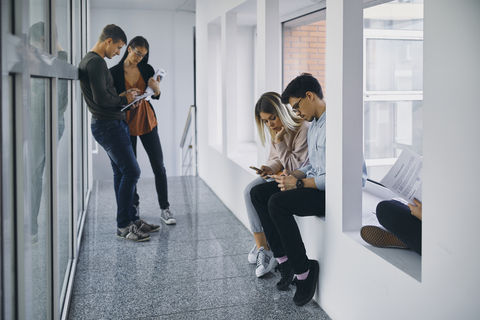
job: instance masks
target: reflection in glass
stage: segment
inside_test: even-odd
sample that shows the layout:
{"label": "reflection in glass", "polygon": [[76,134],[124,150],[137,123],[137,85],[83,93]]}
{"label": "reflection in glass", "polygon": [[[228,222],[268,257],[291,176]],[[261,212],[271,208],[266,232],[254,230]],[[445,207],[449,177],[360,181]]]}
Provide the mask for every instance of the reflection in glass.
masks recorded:
{"label": "reflection in glass", "polygon": [[29,41],[30,45],[35,47],[41,50],[45,50],[46,49],[45,38],[46,31],[45,30],[45,23],[40,21],[32,25],[29,30]]}
{"label": "reflection in glass", "polygon": [[48,24],[44,23],[48,20],[47,9],[48,11],[48,4],[47,0],[29,0],[30,23],[30,27],[29,34],[30,44],[36,47],[41,50],[48,52],[49,44],[49,33]]}
{"label": "reflection in glass", "polygon": [[366,91],[419,91],[423,90],[423,41],[407,40],[397,40],[367,39],[366,44]]}
{"label": "reflection in glass", "polygon": [[71,161],[69,156],[70,126],[70,115],[71,111],[70,104],[70,92],[69,80],[59,79],[58,82],[58,126],[57,165],[57,197],[58,201],[57,214],[58,242],[59,282],[59,292],[62,292],[62,288],[64,284],[67,267],[69,259],[69,239],[70,229],[69,225],[70,221],[70,200],[71,196],[70,187],[70,178],[69,165]]}
{"label": "reflection in glass", "polygon": [[46,319],[48,302],[47,297],[47,236],[46,230],[47,212],[47,203],[46,198],[48,185],[44,181],[44,177],[46,154],[45,110],[48,100],[48,84],[47,79],[31,78],[31,100],[29,112],[30,125],[29,144],[29,163],[31,175],[31,188],[30,192],[31,198],[31,232],[32,254],[32,279],[33,313],[36,319]]}
{"label": "reflection in glass", "polygon": [[56,29],[58,40],[57,46],[58,52],[60,58],[60,52],[64,51],[69,53],[70,43],[71,38],[70,35],[71,26],[70,19],[70,0],[55,0],[56,6],[56,18],[57,24],[55,29]]}

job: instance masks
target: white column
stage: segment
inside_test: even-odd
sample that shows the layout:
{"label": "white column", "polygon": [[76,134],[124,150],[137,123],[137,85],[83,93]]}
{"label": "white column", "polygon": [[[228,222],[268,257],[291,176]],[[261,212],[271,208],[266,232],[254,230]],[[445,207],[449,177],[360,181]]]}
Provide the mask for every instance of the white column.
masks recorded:
{"label": "white column", "polygon": [[237,17],[235,13],[224,13],[222,17],[221,38],[222,36],[222,104],[223,108],[222,113],[222,152],[228,156],[234,154],[237,149],[237,121],[236,117],[237,101],[237,81],[238,77],[237,72]]}
{"label": "white column", "polygon": [[[282,51],[281,44],[281,27],[279,15],[279,0],[257,0],[257,60],[256,64],[257,84],[257,100],[264,92],[273,91],[282,93],[281,83],[282,67],[281,55]],[[266,156],[263,148],[258,148],[257,159],[258,163],[265,163]]]}
{"label": "white column", "polygon": [[[458,319],[477,318],[480,308],[477,302],[480,296],[478,274],[480,267],[480,252],[472,247],[476,240],[480,223],[478,200],[480,192],[480,168],[478,160],[480,156],[480,128],[479,124],[480,114],[479,102],[480,98],[480,55],[480,1],[464,1],[426,0],[424,6],[424,82],[423,147],[424,165],[423,173],[422,282],[431,286],[430,296],[437,297],[426,301],[425,309],[429,310],[436,309],[443,310],[443,316],[455,314]],[[449,288],[448,293],[443,293],[443,288]],[[442,317],[438,311],[436,318]]]}
{"label": "white column", "polygon": [[[363,50],[363,2],[356,0],[327,0],[327,43],[326,64],[327,68],[326,81],[328,90],[327,107],[327,126],[326,169],[327,215],[326,219],[328,223],[330,217],[342,215],[342,231],[358,230],[361,226],[362,210],[362,179],[363,141],[362,137],[363,123],[363,92],[362,88],[363,78],[363,66],[362,62]],[[339,223],[340,219],[334,218],[335,223]]]}

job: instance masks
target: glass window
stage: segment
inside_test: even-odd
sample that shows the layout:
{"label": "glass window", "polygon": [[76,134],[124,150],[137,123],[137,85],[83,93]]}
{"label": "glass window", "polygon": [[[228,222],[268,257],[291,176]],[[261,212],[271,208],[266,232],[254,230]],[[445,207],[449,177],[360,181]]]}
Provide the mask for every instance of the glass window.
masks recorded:
{"label": "glass window", "polygon": [[2,14],[2,29],[4,33],[13,33],[13,20],[12,22],[13,13],[11,3],[11,1],[2,1],[1,4],[1,11],[6,13],[7,14]]}
{"label": "glass window", "polygon": [[80,85],[79,81],[75,81],[76,91],[75,89],[76,95],[75,110],[73,119],[76,123],[76,133],[74,133],[74,139],[76,139],[76,168],[73,169],[76,170],[76,177],[75,181],[76,185],[76,197],[77,205],[76,203],[77,217],[77,227],[79,227],[83,212],[84,208],[83,196],[84,168],[83,156],[84,156],[83,148],[83,144],[84,126],[86,122],[83,116],[84,116],[85,108],[82,107],[82,99]]}
{"label": "glass window", "polygon": [[423,91],[423,41],[415,40],[381,39],[366,39],[366,91]]}
{"label": "glass window", "polygon": [[71,61],[67,57],[67,53],[70,53],[71,41],[71,34],[70,4],[70,0],[56,0],[56,8],[57,18],[56,16],[57,23],[55,32],[57,33],[57,42],[58,57],[65,61]]}
{"label": "glass window", "polygon": [[50,53],[49,46],[50,41],[49,32],[49,24],[45,22],[49,21],[48,16],[48,0],[30,0],[30,20],[29,39],[30,45],[37,47],[37,48],[45,51]]}
{"label": "glass window", "polygon": [[422,156],[422,123],[423,85],[423,1],[419,0],[412,1],[394,1],[368,8],[364,10],[364,33],[365,41],[364,54],[365,58],[364,73],[365,80],[364,87],[364,151],[369,178],[376,181],[380,181],[392,166],[403,149],[408,148]]}
{"label": "glass window", "polygon": [[47,231],[48,211],[48,195],[49,181],[45,174],[46,152],[46,139],[45,110],[49,103],[49,80],[38,78],[31,78],[31,102],[29,108],[30,129],[29,136],[29,167],[30,165],[31,227],[32,261],[32,280],[33,312],[35,319],[47,319],[48,297],[47,272],[49,265],[47,258],[47,245],[49,244]]}
{"label": "glass window", "polygon": [[75,20],[73,25],[74,29],[74,38],[75,36],[74,43],[75,49],[74,56],[72,60],[73,64],[77,66],[78,66],[82,58],[81,49],[81,42],[82,44],[81,35],[82,28],[81,25],[81,1],[79,0],[75,0],[74,3],[74,18]]}
{"label": "glass window", "polygon": [[70,257],[70,235],[71,231],[70,224],[71,211],[70,207],[71,199],[71,182],[70,165],[71,159],[69,150],[71,142],[70,136],[71,128],[70,85],[70,80],[58,79],[58,113],[53,112],[54,116],[58,116],[58,125],[57,132],[58,136],[57,155],[57,197],[58,201],[57,214],[58,239],[57,240],[58,246],[59,278],[59,292],[62,292],[61,299],[63,295],[62,288],[67,281],[66,277],[67,268]]}
{"label": "glass window", "polygon": [[310,73],[317,78],[320,83],[325,95],[325,75],[326,33],[326,9],[304,16],[283,23],[283,88],[295,77],[304,72]]}
{"label": "glass window", "polygon": [[364,10],[364,29],[378,29],[401,30],[423,30],[423,0],[397,0],[372,7]]}

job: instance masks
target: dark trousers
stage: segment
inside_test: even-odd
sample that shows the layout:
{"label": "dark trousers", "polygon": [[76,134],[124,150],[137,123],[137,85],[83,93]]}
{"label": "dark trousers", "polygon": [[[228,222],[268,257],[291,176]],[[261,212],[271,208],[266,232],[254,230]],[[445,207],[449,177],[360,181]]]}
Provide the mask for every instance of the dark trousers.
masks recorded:
{"label": "dark trousers", "polygon": [[288,190],[283,192],[278,188],[278,184],[274,181],[258,185],[252,188],[250,193],[252,201],[262,224],[268,243],[276,258],[281,257],[286,255],[291,267],[295,274],[300,274],[309,270],[309,262],[304,244],[294,216],[325,216],[325,191],[309,188]]}
{"label": "dark trousers", "polygon": [[[169,207],[168,196],[167,178],[163,160],[163,154],[157,127],[156,125],[151,132],[143,135],[139,136],[147,154],[155,177],[155,183],[158,200],[161,209],[166,209]],[[130,139],[135,157],[137,156],[137,136],[130,136]],[[139,196],[135,187],[133,202],[134,205],[139,205]]]}
{"label": "dark trousers", "polygon": [[422,221],[411,214],[411,211],[407,205],[394,200],[380,202],[377,206],[376,211],[377,218],[380,224],[393,234],[415,252],[421,255],[421,245]]}
{"label": "dark trousers", "polygon": [[132,204],[134,191],[137,182],[140,176],[140,169],[134,154],[130,140],[130,134],[128,126],[124,120],[98,120],[92,118],[91,130],[95,139],[105,150],[110,158],[114,176],[114,186],[117,205],[117,228],[125,228],[129,223],[136,220],[136,211]]}

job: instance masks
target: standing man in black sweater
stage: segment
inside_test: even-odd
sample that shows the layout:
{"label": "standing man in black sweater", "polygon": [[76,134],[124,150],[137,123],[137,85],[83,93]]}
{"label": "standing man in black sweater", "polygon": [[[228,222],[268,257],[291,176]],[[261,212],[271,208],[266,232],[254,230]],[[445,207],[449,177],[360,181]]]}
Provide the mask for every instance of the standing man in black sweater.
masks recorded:
{"label": "standing man in black sweater", "polygon": [[121,110],[123,106],[133,102],[139,90],[132,89],[118,95],[113,85],[113,81],[104,58],[106,57],[110,59],[119,54],[121,49],[127,41],[126,36],[122,29],[116,25],[110,24],[103,29],[98,41],[91,51],[86,54],[79,65],[79,75],[82,92],[89,109],[92,114],[91,128],[94,138],[105,150],[110,158],[114,176],[114,186],[117,205],[117,236],[132,241],[145,241],[150,240],[149,232],[159,231],[159,225],[151,225],[136,216],[136,211],[132,204],[135,187],[140,175],[140,170],[131,145],[129,128],[125,121],[125,112]]}

